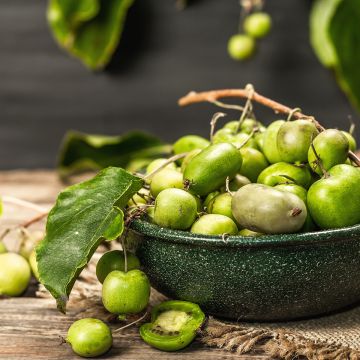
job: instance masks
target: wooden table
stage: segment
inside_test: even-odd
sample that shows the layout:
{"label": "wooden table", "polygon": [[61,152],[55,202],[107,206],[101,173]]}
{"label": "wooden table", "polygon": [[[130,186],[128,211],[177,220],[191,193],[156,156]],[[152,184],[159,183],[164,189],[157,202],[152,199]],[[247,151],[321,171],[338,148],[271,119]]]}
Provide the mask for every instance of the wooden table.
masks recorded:
{"label": "wooden table", "polygon": [[[79,359],[72,351],[68,345],[63,343],[62,338],[66,336],[66,331],[74,320],[74,314],[70,313],[65,316],[57,311],[53,300],[34,298],[34,286],[32,286],[22,298],[0,299],[0,360],[29,359],[33,360],[44,359],[48,360],[59,359],[64,360]],[[247,355],[239,355],[218,349],[208,348],[195,341],[191,346],[184,350],[176,353],[167,353],[158,351],[145,344],[140,338],[136,326],[114,336],[114,345],[111,351],[100,359],[109,359],[120,358],[126,360],[157,359],[190,359],[203,360],[220,359],[263,360],[269,357],[259,354]],[[0,195],[5,196],[11,196],[30,201],[49,208],[53,203],[57,194],[63,186],[58,180],[56,174],[51,171],[11,171],[7,172],[0,172]],[[1,230],[7,227],[12,226],[32,217],[34,213],[30,210],[11,205],[4,208],[4,215],[0,223]],[[6,240],[11,242],[11,236]],[[43,226],[43,224],[37,224],[36,226]]]}

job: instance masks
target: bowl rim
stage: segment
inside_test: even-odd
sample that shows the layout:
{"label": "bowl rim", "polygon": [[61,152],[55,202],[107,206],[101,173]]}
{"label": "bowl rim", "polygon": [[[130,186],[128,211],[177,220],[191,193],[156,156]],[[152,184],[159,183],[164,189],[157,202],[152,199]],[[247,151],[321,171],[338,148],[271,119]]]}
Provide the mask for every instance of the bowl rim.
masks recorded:
{"label": "bowl rim", "polygon": [[348,227],[310,232],[302,233],[278,234],[272,235],[268,234],[257,237],[233,236],[229,236],[224,240],[222,236],[205,235],[192,233],[188,231],[176,230],[161,227],[148,221],[141,219],[136,219],[131,224],[131,229],[143,235],[153,237],[173,243],[178,243],[204,247],[239,247],[243,248],[270,247],[305,246],[318,244],[335,243],[345,242],[355,240],[360,241],[360,224],[355,225]]}

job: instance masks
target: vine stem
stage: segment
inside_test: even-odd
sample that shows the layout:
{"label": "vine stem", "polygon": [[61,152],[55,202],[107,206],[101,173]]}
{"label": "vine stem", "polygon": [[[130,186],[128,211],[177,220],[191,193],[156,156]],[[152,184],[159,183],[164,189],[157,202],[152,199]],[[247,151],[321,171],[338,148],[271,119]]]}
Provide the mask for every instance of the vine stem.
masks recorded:
{"label": "vine stem", "polygon": [[149,313],[150,312],[146,311],[145,314],[138,319],[132,322],[117,329],[113,331],[113,335],[115,333],[117,333],[123,330],[132,326],[141,321],[147,317]]}
{"label": "vine stem", "polygon": [[252,130],[252,131],[248,136],[237,148],[239,150],[245,146],[254,135],[256,132],[256,130]]}
{"label": "vine stem", "polygon": [[1,241],[11,232],[20,229],[25,228],[25,229],[32,225],[33,224],[40,221],[44,218],[49,214],[49,211],[45,211],[47,212],[41,213],[30,219],[22,223],[11,228],[6,228],[0,235],[0,241]]}
{"label": "vine stem", "polygon": [[245,110],[244,109],[244,107],[237,105],[232,104],[228,104],[218,101],[214,100],[216,101],[212,101],[213,104],[219,107],[227,109],[231,109],[241,111]]}
{"label": "vine stem", "polygon": [[211,121],[210,122],[210,142],[213,143],[213,138],[215,130],[215,129],[217,122],[221,117],[225,117],[227,115],[224,113],[218,112],[214,114]]}
{"label": "vine stem", "polygon": [[127,227],[124,234],[121,239],[121,242],[122,248],[124,255],[124,272],[127,273],[128,271],[128,264],[127,253],[126,244],[125,244],[129,229],[128,227]]}
{"label": "vine stem", "polygon": [[[191,92],[185,96],[179,99],[178,104],[181,106],[185,106],[196,103],[204,102],[208,102],[213,103],[219,99],[226,98],[241,98],[248,99],[248,89],[220,89],[222,90],[217,90],[201,92]],[[290,114],[293,109],[280,103],[266,97],[254,91],[251,100],[272,109],[275,113],[280,114]],[[292,115],[295,119],[307,119],[313,122],[318,130],[321,132],[326,129],[316,120],[314,116],[306,115],[299,111],[295,111]],[[349,157],[356,165],[360,167],[360,158],[353,152],[349,150]]]}
{"label": "vine stem", "polygon": [[185,157],[188,153],[186,152],[187,153],[183,153],[175,155],[169,158],[160,166],[145,176],[138,174],[139,177],[142,177],[143,180],[147,180],[149,179],[161,170],[163,169],[170,164],[180,159]]}
{"label": "vine stem", "polygon": [[252,111],[253,107],[252,106],[252,102],[251,102],[254,91],[255,91],[253,86],[249,84],[248,84],[245,89],[246,92],[247,90],[247,100],[245,104],[245,106],[238,122],[238,124],[236,128],[236,133],[238,133],[243,122],[248,114],[249,111]]}
{"label": "vine stem", "polygon": [[48,210],[44,208],[33,203],[14,197],[10,196],[3,196],[2,199],[4,203],[7,203],[19,206],[25,207],[38,212],[40,213],[44,213]]}
{"label": "vine stem", "polygon": [[0,241],[4,239],[9,233],[18,229],[25,228],[27,228],[33,224],[40,221],[44,218],[49,214],[49,210],[47,210],[47,209],[30,202],[10,196],[3,196],[2,199],[4,203],[8,203],[24,207],[38,212],[40,213],[30,219],[25,221],[22,223],[11,228],[6,228],[0,235]]}
{"label": "vine stem", "polygon": [[42,220],[43,219],[47,216],[48,216],[49,212],[50,211],[46,211],[46,212],[41,213],[34,217],[26,221],[19,226],[22,228],[27,228],[31,225]]}

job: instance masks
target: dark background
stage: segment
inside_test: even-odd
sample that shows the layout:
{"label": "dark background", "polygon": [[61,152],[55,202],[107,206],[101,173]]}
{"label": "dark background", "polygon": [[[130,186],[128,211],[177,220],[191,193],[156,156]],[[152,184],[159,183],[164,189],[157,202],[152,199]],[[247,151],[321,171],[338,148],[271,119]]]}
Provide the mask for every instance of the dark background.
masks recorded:
{"label": "dark background", "polygon": [[[207,104],[199,104],[183,109],[177,107],[177,99],[191,90],[202,90],[231,87],[243,87],[250,81],[258,91],[292,107],[300,106],[305,113],[314,115],[326,126],[341,126],[348,128],[347,115],[354,112],[338,88],[331,73],[320,65],[312,51],[308,39],[308,17],[311,0],[279,0],[267,2],[266,10],[271,13],[274,23],[272,34],[261,43],[256,58],[248,63],[236,63],[227,57],[226,44],[229,36],[236,32],[239,10],[238,0],[193,0],[192,5],[182,12],[176,10],[174,0],[137,0],[129,13],[121,43],[116,55],[106,72],[94,74],[85,69],[79,61],[72,58],[57,47],[47,27],[45,18],[46,0],[0,0],[0,168],[33,167],[53,167],[56,162],[56,154],[62,137],[69,128],[93,133],[120,134],[131,129],[143,129],[158,135],[170,142],[182,134],[191,133],[208,134],[208,121],[216,108]],[[266,123],[273,119],[275,115],[259,106],[258,117]]]}

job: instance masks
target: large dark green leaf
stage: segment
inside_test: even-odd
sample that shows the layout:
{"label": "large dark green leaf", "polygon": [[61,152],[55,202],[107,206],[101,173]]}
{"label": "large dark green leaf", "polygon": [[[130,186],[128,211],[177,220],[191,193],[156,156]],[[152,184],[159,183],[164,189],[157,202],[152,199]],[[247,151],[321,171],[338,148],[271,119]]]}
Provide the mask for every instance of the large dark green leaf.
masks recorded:
{"label": "large dark green leaf", "polygon": [[119,42],[128,9],[132,4],[134,0],[51,0],[48,9],[48,18],[49,24],[58,43],[72,54],[79,58],[88,67],[93,70],[102,69],[108,64]]}
{"label": "large dark green leaf", "polygon": [[61,45],[66,46],[64,47],[70,46],[74,39],[76,28],[82,23],[94,18],[100,12],[100,5],[99,0],[82,0],[78,1],[68,0],[50,0],[49,2],[47,14],[48,21],[55,36]]}
{"label": "large dark green leaf", "polygon": [[338,60],[336,68],[339,83],[342,88],[347,94],[355,106],[360,110],[360,73],[359,69],[360,65],[360,0],[343,0],[339,5],[330,23],[330,34],[336,53],[337,58]]}
{"label": "large dark green leaf", "polygon": [[135,170],[139,167],[145,166],[148,162],[157,157],[168,154],[171,149],[169,145],[165,145],[156,137],[140,132],[133,132],[120,136],[108,136],[87,134],[71,131],[66,134],[60,151],[58,168],[60,174],[63,178],[77,171],[96,169],[100,169],[109,166],[117,166],[127,168],[131,171]]}
{"label": "large dark green leaf", "polygon": [[310,39],[315,52],[321,62],[327,67],[333,69],[339,85],[356,107],[360,110],[360,73],[358,69],[360,61],[360,0],[315,0],[310,15]]}
{"label": "large dark green leaf", "polygon": [[313,48],[320,61],[322,62],[324,66],[329,67],[336,65],[337,60],[335,50],[328,30],[332,18],[339,4],[343,0],[317,0],[314,1],[310,15],[310,40]]}
{"label": "large dark green leaf", "polygon": [[82,270],[86,265],[102,240],[112,240],[121,235],[124,226],[122,210],[130,198],[143,186],[143,180],[130,174],[121,168],[109,167],[90,180],[71,186],[59,194],[57,201],[48,217],[46,229],[46,236],[37,249],[37,259],[41,281],[57,301],[58,308],[65,313],[67,300],[75,281]]}
{"label": "large dark green leaf", "polygon": [[85,22],[95,17],[98,13],[100,9],[100,5],[99,0],[81,0],[77,1],[69,0],[50,0],[48,7],[48,17],[49,21],[55,24],[60,19],[68,25],[70,31],[75,31],[77,26],[83,22]]}

